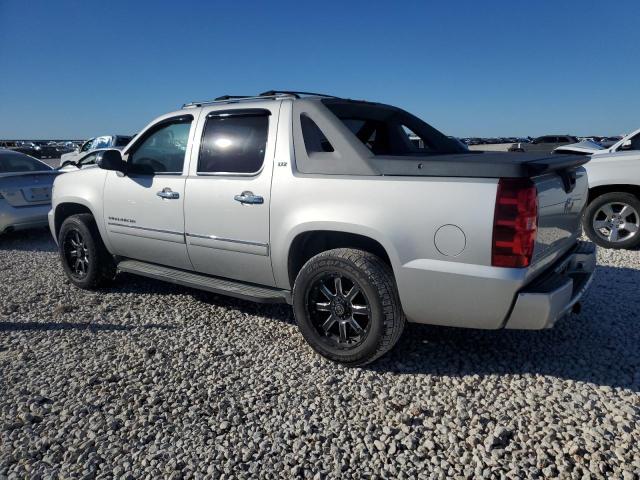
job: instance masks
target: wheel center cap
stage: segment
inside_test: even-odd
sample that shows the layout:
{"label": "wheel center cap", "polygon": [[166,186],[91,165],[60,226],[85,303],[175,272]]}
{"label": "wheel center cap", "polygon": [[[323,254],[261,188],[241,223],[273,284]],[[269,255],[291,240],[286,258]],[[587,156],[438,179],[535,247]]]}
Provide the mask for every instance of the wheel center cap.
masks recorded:
{"label": "wheel center cap", "polygon": [[349,315],[349,311],[348,307],[342,299],[335,299],[332,304],[332,309],[334,314],[340,318],[344,318]]}

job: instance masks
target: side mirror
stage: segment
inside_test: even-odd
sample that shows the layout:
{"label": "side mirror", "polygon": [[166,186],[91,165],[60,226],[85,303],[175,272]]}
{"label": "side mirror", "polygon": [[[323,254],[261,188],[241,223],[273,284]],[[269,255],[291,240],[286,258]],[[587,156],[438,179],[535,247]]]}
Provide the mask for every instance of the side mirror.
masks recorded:
{"label": "side mirror", "polygon": [[103,151],[101,156],[97,159],[96,163],[101,169],[121,172],[122,173],[126,173],[127,163],[123,159],[120,150],[114,149],[111,149]]}

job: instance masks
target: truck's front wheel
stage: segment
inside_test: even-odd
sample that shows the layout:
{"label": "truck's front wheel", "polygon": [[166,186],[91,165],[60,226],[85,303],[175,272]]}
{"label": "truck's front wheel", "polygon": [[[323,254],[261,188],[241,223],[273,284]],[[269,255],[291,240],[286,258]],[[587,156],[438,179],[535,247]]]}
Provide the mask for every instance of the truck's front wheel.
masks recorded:
{"label": "truck's front wheel", "polygon": [[114,277],[116,272],[116,266],[114,260],[107,250],[101,238],[93,216],[89,214],[79,214],[68,217],[63,223],[58,234],[58,243],[60,256],[63,268],[69,280],[79,288],[92,289],[102,286]]}
{"label": "truck's front wheel", "polygon": [[365,251],[343,248],[323,252],[310,259],[302,268],[295,282],[293,297],[295,317],[301,333],[314,350],[331,360],[354,366],[370,363],[391,349],[401,336],[405,322],[392,272],[389,266],[376,256]]}

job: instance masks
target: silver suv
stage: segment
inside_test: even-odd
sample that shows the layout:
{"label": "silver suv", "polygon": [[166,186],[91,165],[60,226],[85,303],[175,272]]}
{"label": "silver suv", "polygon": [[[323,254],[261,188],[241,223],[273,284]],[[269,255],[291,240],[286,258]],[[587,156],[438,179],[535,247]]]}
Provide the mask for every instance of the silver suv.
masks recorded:
{"label": "silver suv", "polygon": [[49,221],[67,277],[80,288],[96,288],[122,271],[254,301],[291,303],[302,335],[317,352],[332,360],[355,366],[371,362],[395,346],[406,322],[489,329],[540,329],[549,327],[573,308],[588,285],[596,261],[593,245],[579,242],[580,219],[587,197],[586,157],[471,152],[408,112],[388,105],[315,94],[270,91],[256,97],[220,97],[214,101],[190,103],[151,122],[125,149],[104,151],[98,168],[70,172],[56,179]]}

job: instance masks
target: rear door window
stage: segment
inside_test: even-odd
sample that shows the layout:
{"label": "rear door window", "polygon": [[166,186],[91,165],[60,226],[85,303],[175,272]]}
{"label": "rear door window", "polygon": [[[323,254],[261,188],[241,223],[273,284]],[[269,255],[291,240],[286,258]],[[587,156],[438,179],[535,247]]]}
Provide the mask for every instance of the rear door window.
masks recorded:
{"label": "rear door window", "polygon": [[198,173],[205,174],[255,174],[260,171],[264,162],[268,136],[269,119],[270,111],[261,109],[237,109],[239,110],[221,111],[212,112],[208,115],[203,132],[198,161]]}

